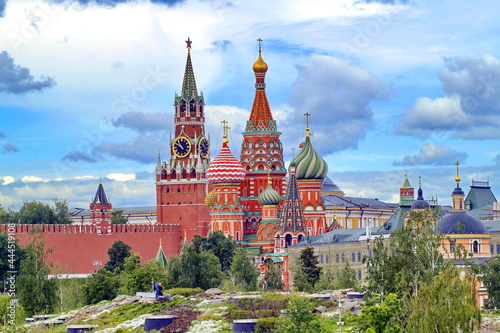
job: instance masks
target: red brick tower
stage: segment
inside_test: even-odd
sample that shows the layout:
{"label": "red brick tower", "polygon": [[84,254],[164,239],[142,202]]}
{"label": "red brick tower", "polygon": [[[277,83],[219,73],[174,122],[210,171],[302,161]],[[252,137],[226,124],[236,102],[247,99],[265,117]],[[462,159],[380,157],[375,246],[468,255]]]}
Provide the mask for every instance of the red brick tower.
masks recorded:
{"label": "red brick tower", "polygon": [[308,120],[310,114],[306,113],[306,137],[303,147],[299,153],[294,159],[297,165],[296,170],[296,177],[302,204],[306,230],[309,236],[314,236],[321,235],[327,231],[326,222],[325,209],[321,197],[321,193],[323,180],[326,176],[328,171],[328,166],[324,159],[316,152],[310,141],[310,136]]}
{"label": "red brick tower", "polygon": [[210,217],[209,212],[204,202],[206,194],[208,193],[206,173],[210,159],[210,145],[208,140],[205,136],[205,127],[204,98],[202,93],[198,94],[191,59],[190,51],[192,43],[188,37],[187,44],[187,59],[181,95],[176,94],[174,103],[175,111],[174,121],[175,127],[174,139],[170,143],[170,161],[162,163],[159,155],[156,170],[156,180],[157,214],[158,223],[164,224],[168,223],[179,224],[186,232],[188,239],[192,239],[195,234],[206,235]]}
{"label": "red brick tower", "polygon": [[219,154],[212,162],[207,170],[207,177],[213,185],[215,192],[211,192],[207,197],[206,203],[210,206],[211,222],[211,226],[210,231],[214,231],[221,230],[226,236],[230,235],[236,241],[243,241],[244,227],[243,223],[244,219],[244,207],[239,204],[239,186],[245,175],[244,169],[240,163],[231,153],[228,146],[227,133],[228,127],[224,126],[223,144]]}
{"label": "red brick tower", "polygon": [[90,216],[91,224],[96,225],[96,233],[100,235],[111,235],[111,217],[112,205],[105,193],[103,185],[101,180],[98,187],[96,194],[90,206]]}
{"label": "red brick tower", "polygon": [[240,187],[240,202],[245,208],[245,234],[257,233],[261,218],[261,206],[258,201],[258,195],[268,186],[267,174],[270,169],[271,185],[280,195],[284,195],[286,184],[286,171],[283,159],[283,149],[280,140],[281,133],[277,131],[276,122],[273,118],[265,91],[265,77],[268,67],[261,57],[261,41],[259,38],[259,56],[253,67],[256,79],[256,90],[251,113],[244,132],[240,159],[246,174],[245,178]]}

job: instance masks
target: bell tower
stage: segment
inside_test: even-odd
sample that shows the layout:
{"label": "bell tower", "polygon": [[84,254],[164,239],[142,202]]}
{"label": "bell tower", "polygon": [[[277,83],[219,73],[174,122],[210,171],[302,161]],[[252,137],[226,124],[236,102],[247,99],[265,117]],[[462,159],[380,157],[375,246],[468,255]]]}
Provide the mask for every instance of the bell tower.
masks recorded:
{"label": "bell tower", "polygon": [[206,235],[210,217],[209,212],[204,202],[208,189],[208,183],[206,177],[206,173],[210,160],[210,144],[205,133],[205,107],[203,93],[198,93],[190,53],[192,41],[188,38],[186,42],[187,58],[181,94],[176,93],[174,101],[174,122],[175,126],[174,137],[170,139],[170,159],[166,162],[161,161],[160,153],[158,153],[158,162],[156,168],[156,181],[157,215],[158,223],[180,224],[186,232],[188,239],[192,239],[195,234]]}

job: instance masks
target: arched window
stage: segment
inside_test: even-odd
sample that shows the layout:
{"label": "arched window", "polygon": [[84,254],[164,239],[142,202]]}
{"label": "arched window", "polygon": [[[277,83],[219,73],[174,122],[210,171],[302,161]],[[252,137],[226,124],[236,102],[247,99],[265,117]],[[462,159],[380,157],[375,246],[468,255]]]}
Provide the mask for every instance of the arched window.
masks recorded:
{"label": "arched window", "polygon": [[479,242],[476,240],[475,239],[472,245],[472,252],[475,253],[479,253],[480,251],[479,247],[480,249]]}
{"label": "arched window", "polygon": [[292,236],[291,234],[287,234],[285,237],[285,247],[287,248],[292,245]]}
{"label": "arched window", "polygon": [[303,240],[303,236],[301,233],[298,237],[298,242],[301,242]]}
{"label": "arched window", "polygon": [[456,246],[456,242],[455,240],[451,240],[450,243],[450,253],[454,253],[455,251]]}

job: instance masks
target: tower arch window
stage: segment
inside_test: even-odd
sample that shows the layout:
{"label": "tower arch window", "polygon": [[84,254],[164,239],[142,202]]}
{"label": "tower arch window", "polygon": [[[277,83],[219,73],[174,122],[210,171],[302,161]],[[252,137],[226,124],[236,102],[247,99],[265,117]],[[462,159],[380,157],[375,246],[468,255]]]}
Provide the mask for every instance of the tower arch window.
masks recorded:
{"label": "tower arch window", "polygon": [[456,245],[456,241],[454,240],[450,240],[450,253],[454,253],[455,251]]}
{"label": "tower arch window", "polygon": [[287,248],[292,245],[292,236],[291,234],[287,234],[285,237],[285,247]]}

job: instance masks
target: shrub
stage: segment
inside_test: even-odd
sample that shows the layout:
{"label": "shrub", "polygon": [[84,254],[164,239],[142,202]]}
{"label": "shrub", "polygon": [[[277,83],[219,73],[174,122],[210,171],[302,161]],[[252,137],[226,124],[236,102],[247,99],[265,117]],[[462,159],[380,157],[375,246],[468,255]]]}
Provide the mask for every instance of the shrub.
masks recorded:
{"label": "shrub", "polygon": [[199,288],[173,288],[171,289],[165,290],[164,293],[172,295],[179,295],[187,297],[190,296],[202,293],[203,291],[203,289]]}
{"label": "shrub", "polygon": [[258,333],[265,332],[274,332],[274,331],[277,327],[278,319],[279,321],[278,317],[269,317],[265,318],[259,318],[255,327],[254,331]]}

